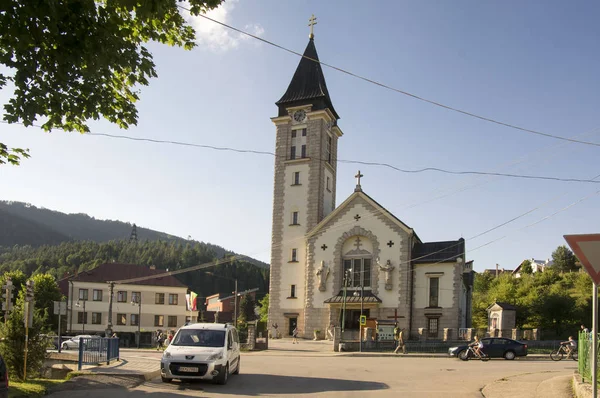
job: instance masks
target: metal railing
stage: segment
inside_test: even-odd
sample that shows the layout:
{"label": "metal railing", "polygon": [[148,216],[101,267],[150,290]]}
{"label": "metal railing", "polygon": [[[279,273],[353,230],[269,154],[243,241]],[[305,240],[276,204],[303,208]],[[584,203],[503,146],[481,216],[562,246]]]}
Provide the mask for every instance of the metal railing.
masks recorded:
{"label": "metal railing", "polygon": [[113,338],[91,337],[89,338],[80,338],[79,343],[78,370],[81,370],[83,365],[97,365],[104,361],[109,365],[111,360],[119,360],[119,338]]}

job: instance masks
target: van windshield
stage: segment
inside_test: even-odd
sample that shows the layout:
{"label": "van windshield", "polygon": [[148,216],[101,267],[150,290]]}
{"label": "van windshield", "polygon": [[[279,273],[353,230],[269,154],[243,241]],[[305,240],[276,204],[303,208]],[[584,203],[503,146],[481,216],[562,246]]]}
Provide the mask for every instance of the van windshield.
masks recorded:
{"label": "van windshield", "polygon": [[186,346],[209,347],[224,347],[225,339],[225,330],[215,330],[192,329],[181,329],[170,344],[176,346]]}

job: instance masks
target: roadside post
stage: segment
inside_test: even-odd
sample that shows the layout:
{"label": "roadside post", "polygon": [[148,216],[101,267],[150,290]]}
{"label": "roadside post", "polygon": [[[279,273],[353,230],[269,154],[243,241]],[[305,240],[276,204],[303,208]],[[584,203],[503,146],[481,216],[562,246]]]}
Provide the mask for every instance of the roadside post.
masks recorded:
{"label": "roadside post", "polygon": [[59,316],[58,317],[58,340],[57,344],[58,348],[58,352],[61,353],[61,319],[62,315],[66,315],[66,301],[55,301],[53,302],[54,306],[54,314]]}
{"label": "roadside post", "polygon": [[597,386],[598,344],[598,286],[600,283],[600,234],[582,234],[580,235],[565,235],[564,237],[567,242],[593,281],[592,316],[592,332],[592,384],[593,398],[597,398]]}

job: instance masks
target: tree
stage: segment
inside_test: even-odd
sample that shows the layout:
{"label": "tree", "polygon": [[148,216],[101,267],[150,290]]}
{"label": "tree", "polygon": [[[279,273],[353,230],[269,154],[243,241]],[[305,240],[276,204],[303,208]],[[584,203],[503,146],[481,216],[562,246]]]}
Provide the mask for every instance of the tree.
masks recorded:
{"label": "tree", "polygon": [[568,272],[575,271],[577,268],[576,264],[577,260],[574,254],[564,245],[557,248],[552,254],[553,266],[557,271],[562,272]]}
{"label": "tree", "polygon": [[255,303],[254,298],[249,294],[245,294],[242,298],[240,302],[240,313],[238,318],[238,322],[242,323],[246,323],[255,319]]}
{"label": "tree", "polygon": [[39,274],[32,276],[31,280],[34,282],[34,288],[35,308],[46,315],[48,318],[54,320],[51,322],[53,331],[58,325],[58,317],[53,315],[54,313],[54,301],[61,301],[63,297],[60,291],[57,283],[53,276],[49,274]]}
{"label": "tree", "polygon": [[260,322],[264,322],[266,325],[268,322],[269,298],[269,294],[266,294],[259,302],[260,307],[259,309],[260,319],[259,317]]}
{"label": "tree", "polygon": [[523,274],[532,274],[533,272],[533,268],[531,262],[531,260],[525,260],[521,263],[521,267],[520,272]]}
{"label": "tree", "polygon": [[[47,132],[55,128],[83,133],[89,131],[87,120],[103,117],[125,129],[137,123],[137,110],[134,104],[139,98],[139,86],[147,86],[150,78],[157,77],[152,55],[144,44],[152,41],[188,49],[195,47],[195,33],[179,12],[179,0],[132,1],[128,0],[81,0],[31,1],[5,0],[0,8],[0,64],[4,67],[0,75],[0,89],[8,87],[14,89],[12,96],[4,106],[4,120],[9,123],[21,123],[29,127],[39,118],[44,119],[43,128]],[[0,163],[18,164],[21,157],[29,157],[27,150],[12,148],[0,143]],[[189,0],[190,14],[197,15],[219,6],[223,0]]]}

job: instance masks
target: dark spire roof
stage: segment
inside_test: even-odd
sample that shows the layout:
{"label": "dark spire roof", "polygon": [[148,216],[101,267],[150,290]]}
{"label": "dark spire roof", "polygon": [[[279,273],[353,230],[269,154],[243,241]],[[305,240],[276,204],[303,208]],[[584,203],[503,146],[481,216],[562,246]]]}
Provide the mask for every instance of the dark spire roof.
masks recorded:
{"label": "dark spire roof", "polygon": [[314,62],[319,60],[314,41],[311,37],[309,42],[291,81],[285,93],[276,104],[279,108],[279,116],[283,116],[287,114],[285,108],[292,106],[300,106],[304,104],[313,103],[313,110],[317,110],[329,108],[337,120],[339,117],[332,104],[327,88],[321,65],[319,62]]}

